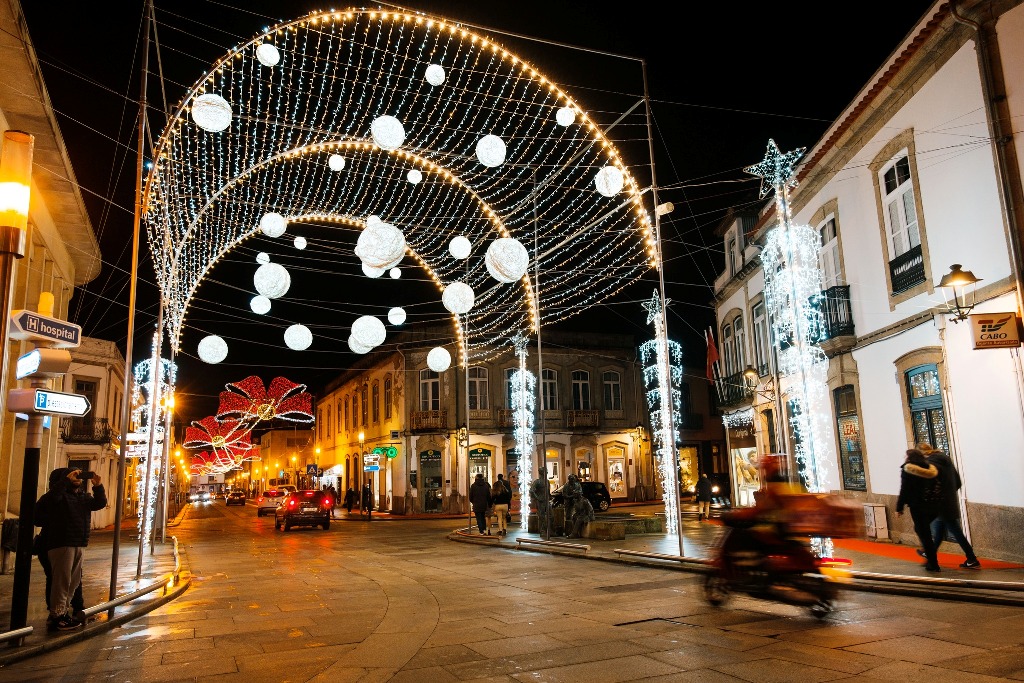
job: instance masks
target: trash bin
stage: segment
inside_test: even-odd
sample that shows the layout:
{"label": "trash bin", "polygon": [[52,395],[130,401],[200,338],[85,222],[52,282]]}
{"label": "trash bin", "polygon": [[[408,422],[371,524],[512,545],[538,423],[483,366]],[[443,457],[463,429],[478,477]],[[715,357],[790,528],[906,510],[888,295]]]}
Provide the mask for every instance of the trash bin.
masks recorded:
{"label": "trash bin", "polygon": [[886,507],[880,504],[876,504],[864,503],[864,513],[865,531],[868,538],[873,538],[876,540],[889,540]]}
{"label": "trash bin", "polygon": [[0,549],[16,553],[17,549],[19,532],[19,519],[13,517],[3,520],[0,530]]}

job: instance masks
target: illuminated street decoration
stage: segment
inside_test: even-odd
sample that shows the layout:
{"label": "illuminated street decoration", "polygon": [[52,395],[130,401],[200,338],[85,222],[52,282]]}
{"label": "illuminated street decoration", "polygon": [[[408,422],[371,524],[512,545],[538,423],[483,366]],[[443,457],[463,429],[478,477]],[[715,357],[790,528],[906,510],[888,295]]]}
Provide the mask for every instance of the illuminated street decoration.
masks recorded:
{"label": "illuminated street decoration", "polygon": [[228,351],[228,345],[222,337],[215,335],[209,335],[201,339],[197,347],[197,353],[200,359],[206,363],[215,364],[222,361],[227,357]]}
{"label": "illuminated street decoration", "polygon": [[662,305],[657,290],[644,306],[648,313],[647,324],[654,323],[656,338],[641,345],[640,352],[644,383],[647,390],[647,401],[665,510],[666,532],[672,534],[678,533],[678,493],[676,455],[676,447],[679,437],[673,417],[679,413],[681,406],[680,386],[682,379],[682,352],[679,343],[668,340],[661,311]]}
{"label": "illuminated street decoration", "polygon": [[428,367],[435,372],[444,372],[451,366],[451,356],[449,351],[443,347],[435,347],[429,351],[426,359]]}
{"label": "illuminated street decoration", "polygon": [[522,514],[530,510],[530,498],[529,491],[533,469],[534,437],[534,420],[536,377],[526,368],[527,338],[521,333],[517,333],[511,340],[518,358],[519,368],[512,373],[510,403],[513,421],[513,434],[519,456],[518,462],[519,476],[521,527],[524,531],[528,529],[528,514]]}
{"label": "illuminated street decoration", "polygon": [[400,307],[392,307],[388,313],[388,320],[393,325],[400,326],[406,321],[407,315],[405,310]]}
{"label": "illuminated street decoration", "polygon": [[240,381],[225,384],[226,391],[220,393],[216,420],[226,422],[234,420],[240,424],[239,429],[251,430],[257,423],[279,419],[302,423],[312,423],[314,419],[312,405],[312,397],[306,390],[306,385],[295,383],[284,377],[277,377],[272,380],[269,389],[265,388],[262,378],[252,375]]}
{"label": "illuminated street decoration", "polygon": [[209,449],[209,466],[221,473],[227,472],[243,462],[256,458],[258,452],[251,452],[253,447],[250,441],[250,431],[253,424],[234,420],[218,421],[215,416],[209,416],[198,421],[194,421],[187,427],[182,447],[190,450],[201,449]]}
{"label": "illuminated street decoration", "polygon": [[[828,359],[815,342],[823,320],[818,305],[822,281],[818,258],[819,236],[811,226],[793,224],[788,189],[795,186],[795,165],[805,152],[802,148],[782,154],[773,140],[769,140],[765,159],[744,171],[762,178],[761,197],[775,191],[775,214],[779,223],[767,233],[761,257],[765,281],[764,294],[774,333],[773,339],[788,342],[785,348],[777,342],[780,375],[790,379],[785,388],[792,415],[791,422],[795,444],[794,456],[798,472],[809,493],[829,492],[826,464],[834,457],[825,420],[830,413],[827,385]],[[818,556],[831,556],[833,548],[831,538],[812,538],[812,544]]]}

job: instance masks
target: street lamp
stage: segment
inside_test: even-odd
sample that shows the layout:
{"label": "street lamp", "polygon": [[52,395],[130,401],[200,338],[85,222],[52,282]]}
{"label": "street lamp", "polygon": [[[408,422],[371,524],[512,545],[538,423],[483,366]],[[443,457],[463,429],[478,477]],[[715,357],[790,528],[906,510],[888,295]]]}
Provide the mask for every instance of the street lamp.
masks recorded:
{"label": "street lamp", "polygon": [[938,286],[942,289],[948,311],[954,323],[967,319],[975,304],[975,294],[976,284],[982,280],[975,277],[971,271],[961,270],[961,264],[952,264],[949,273],[945,274],[940,281]]}

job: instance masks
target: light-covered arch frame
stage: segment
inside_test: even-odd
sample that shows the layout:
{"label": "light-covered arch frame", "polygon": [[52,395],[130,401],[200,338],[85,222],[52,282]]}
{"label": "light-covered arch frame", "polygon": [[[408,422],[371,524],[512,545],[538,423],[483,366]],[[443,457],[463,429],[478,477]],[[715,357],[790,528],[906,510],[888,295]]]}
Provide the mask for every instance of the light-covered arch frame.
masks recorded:
{"label": "light-covered arch frame", "polygon": [[[160,138],[145,185],[144,218],[165,308],[165,325],[174,348],[178,348],[186,312],[199,283],[221,256],[258,230],[259,218],[271,211],[297,221],[343,222],[362,226],[367,216],[376,215],[404,231],[409,251],[441,288],[458,279],[476,289],[469,356],[490,355],[517,331],[564,319],[615,294],[656,263],[652,226],[641,190],[612,143],[576,102],[528,64],[493,41],[451,22],[414,13],[353,10],[319,13],[276,26],[230,51],[185,95]],[[513,236],[526,245],[541,274],[539,291],[533,292],[529,276],[517,284],[501,284],[489,277],[482,256],[491,240]],[[218,94],[231,104],[231,123],[219,133],[201,129],[189,115],[195,98],[208,93]],[[371,138],[371,122],[383,115],[397,117],[407,133],[396,150],[381,149]],[[508,147],[505,162],[487,167],[476,156],[476,144],[486,135],[498,135]],[[610,197],[597,191],[594,177],[606,166],[616,166],[624,178],[623,189]],[[449,256],[448,241],[461,234],[475,244],[468,263]],[[281,58],[273,67],[260,62],[256,48],[273,44]],[[444,68],[444,81],[434,86],[424,76],[431,64]],[[341,172],[328,168],[330,154],[343,154],[347,163]],[[572,110],[576,119],[567,126],[555,118],[564,107]],[[412,168],[424,174],[419,184],[406,180]],[[462,326],[456,316],[454,324],[461,343]]]}

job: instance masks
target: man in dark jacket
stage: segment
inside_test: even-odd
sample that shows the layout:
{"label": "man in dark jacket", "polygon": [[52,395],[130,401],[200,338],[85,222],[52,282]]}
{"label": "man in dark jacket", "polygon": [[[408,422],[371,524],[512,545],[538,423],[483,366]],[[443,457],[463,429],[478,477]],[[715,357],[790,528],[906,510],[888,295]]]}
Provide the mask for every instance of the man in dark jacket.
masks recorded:
{"label": "man in dark jacket", "polygon": [[469,499],[476,519],[480,534],[485,534],[490,535],[489,527],[487,529],[487,510],[492,505],[491,489],[484,477],[483,473],[477,473],[475,480],[470,488],[469,495]]}
{"label": "man in dark jacket", "polygon": [[93,494],[85,493],[85,482],[80,478],[83,473],[80,469],[59,468],[50,473],[50,489],[37,501],[35,509],[35,524],[46,529],[46,551],[52,571],[52,576],[47,625],[48,630],[71,630],[82,624],[74,619],[69,610],[69,604],[75,588],[81,583],[82,573],[83,548],[87,546],[91,523],[91,512],[105,507],[107,503],[105,491],[98,474],[92,473]]}
{"label": "man in dark jacket", "polygon": [[[52,588],[52,570],[48,554],[48,530],[37,518],[34,523],[41,528],[33,541],[33,555],[37,556],[45,576],[45,600],[48,612],[51,605],[50,596]],[[72,617],[76,622],[82,623],[86,621],[84,613],[84,600],[81,582],[80,581],[71,599]],[[51,473],[49,484],[49,489],[63,486],[67,479],[63,476],[54,477]],[[62,470],[53,471],[59,474]]]}
{"label": "man in dark jacket", "polygon": [[360,514],[361,515],[365,512],[368,521],[372,520],[372,511],[374,507],[374,501],[373,492],[369,481],[367,481],[362,488]]}
{"label": "man in dark jacket", "polygon": [[696,483],[696,499],[698,503],[698,521],[710,518],[710,506],[712,498],[712,484],[706,473],[703,473]]}
{"label": "man in dark jacket", "polygon": [[965,561],[959,567],[976,569],[980,568],[980,563],[971,544],[963,534],[957,491],[961,488],[962,484],[959,474],[950,456],[926,443],[917,444],[917,448],[923,452],[929,463],[935,465],[939,471],[940,487],[940,495],[939,514],[932,522],[930,527],[936,549],[938,549],[946,538],[947,531],[954,541],[958,543],[966,556]]}

